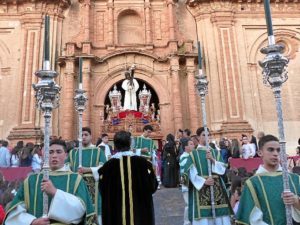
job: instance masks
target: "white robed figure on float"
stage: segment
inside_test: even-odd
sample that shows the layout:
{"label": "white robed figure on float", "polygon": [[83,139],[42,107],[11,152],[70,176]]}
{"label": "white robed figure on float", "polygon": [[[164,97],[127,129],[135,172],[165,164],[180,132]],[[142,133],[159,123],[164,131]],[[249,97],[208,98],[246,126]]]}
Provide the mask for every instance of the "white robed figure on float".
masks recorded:
{"label": "white robed figure on float", "polygon": [[134,77],[134,73],[135,65],[133,64],[130,69],[125,72],[125,77],[127,78],[123,81],[122,86],[122,87],[125,91],[125,94],[123,110],[133,110],[137,111],[137,102],[136,93],[139,88],[139,85],[137,81]]}

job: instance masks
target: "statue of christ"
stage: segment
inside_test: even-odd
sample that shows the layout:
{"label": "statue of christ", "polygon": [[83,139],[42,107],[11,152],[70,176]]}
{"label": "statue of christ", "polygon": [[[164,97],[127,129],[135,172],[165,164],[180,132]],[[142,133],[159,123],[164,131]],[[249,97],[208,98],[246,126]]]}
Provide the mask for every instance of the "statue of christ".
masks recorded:
{"label": "statue of christ", "polygon": [[137,81],[134,77],[134,75],[135,65],[133,64],[125,73],[125,79],[122,84],[122,87],[125,91],[124,105],[123,109],[126,110],[133,110],[137,111],[137,102],[136,93],[139,87],[139,85]]}

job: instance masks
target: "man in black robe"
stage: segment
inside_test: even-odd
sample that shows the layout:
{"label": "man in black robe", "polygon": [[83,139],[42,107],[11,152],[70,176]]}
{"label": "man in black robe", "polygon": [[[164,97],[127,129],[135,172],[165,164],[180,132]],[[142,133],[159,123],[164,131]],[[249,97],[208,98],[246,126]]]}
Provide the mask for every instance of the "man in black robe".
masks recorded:
{"label": "man in black robe", "polygon": [[112,158],[99,169],[99,188],[102,198],[102,219],[103,225],[155,225],[153,201],[152,195],[157,189],[158,184],[153,169],[152,164],[142,157],[133,155],[135,154],[130,149],[130,133],[125,131],[120,131],[115,134],[114,139],[115,148],[119,151]]}

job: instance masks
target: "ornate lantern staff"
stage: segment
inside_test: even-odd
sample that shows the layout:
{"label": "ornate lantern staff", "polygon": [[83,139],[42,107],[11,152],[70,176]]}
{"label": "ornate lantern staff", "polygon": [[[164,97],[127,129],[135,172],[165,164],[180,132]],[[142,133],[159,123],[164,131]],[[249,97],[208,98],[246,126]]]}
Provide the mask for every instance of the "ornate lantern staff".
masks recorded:
{"label": "ornate lantern staff", "polygon": [[[205,100],[206,96],[208,93],[208,83],[207,78],[204,74],[202,68],[202,59],[201,54],[200,43],[197,39],[198,53],[198,62],[199,72],[198,76],[194,76],[197,80],[196,86],[199,96],[200,94],[201,100],[202,116],[204,131],[205,135],[206,149],[208,150],[210,149],[209,145],[208,132],[207,124],[206,111],[206,105]],[[211,203],[212,217],[214,221],[213,223],[215,223],[216,213],[215,208],[215,204],[214,191],[213,186],[210,186],[210,193]],[[207,162],[208,166],[208,173],[209,177],[212,177],[212,171],[211,162],[208,158]]]}
{"label": "ornate lantern staff", "polygon": [[[50,70],[49,51],[49,25],[50,19],[48,15],[46,15],[45,20],[45,31],[44,50],[43,69],[35,73],[36,76],[40,78],[38,83],[32,85],[35,92],[36,103],[36,107],[44,113],[45,124],[44,131],[44,152],[43,175],[43,180],[49,180],[49,172],[50,168],[49,163],[49,151],[50,129],[50,123],[53,109],[58,107],[59,103],[59,94],[61,87],[55,83],[55,79],[59,74],[55,71]],[[48,213],[48,196],[44,191],[43,196],[43,217],[46,217]]]}
{"label": "ornate lantern staff", "polygon": [[[275,44],[275,39],[273,34],[271,13],[269,0],[264,0],[264,6],[267,26],[268,34],[268,41],[269,45],[261,49],[261,53],[266,54],[266,56],[263,61],[260,61],[259,64],[263,70],[263,80],[264,84],[272,88],[276,103],[276,108],[278,121],[278,125],[280,144],[280,152],[281,162],[283,173],[283,180],[284,192],[290,192],[289,181],[286,152],[286,144],[285,140],[283,119],[282,108],[282,104],[281,89],[282,85],[288,78],[287,71],[287,67],[289,60],[281,54],[284,50],[284,46]],[[286,205],[286,213],[287,225],[291,225],[293,224],[292,220],[291,207],[290,205]]]}
{"label": "ornate lantern staff", "polygon": [[78,125],[79,129],[78,132],[79,150],[79,155],[78,153],[79,159],[79,168],[83,167],[82,166],[82,119],[83,113],[86,107],[86,103],[88,99],[85,94],[86,92],[87,91],[83,90],[82,81],[82,59],[80,56],[79,61],[79,87],[76,91],[75,89],[75,94],[74,101],[75,109],[78,113],[78,121],[79,119]]}

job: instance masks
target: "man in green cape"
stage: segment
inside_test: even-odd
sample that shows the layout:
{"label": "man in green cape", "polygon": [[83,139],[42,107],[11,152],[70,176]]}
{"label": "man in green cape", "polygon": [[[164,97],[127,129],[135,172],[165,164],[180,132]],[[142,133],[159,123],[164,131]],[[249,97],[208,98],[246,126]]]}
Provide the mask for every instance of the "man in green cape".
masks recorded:
{"label": "man in green cape", "polygon": [[82,142],[83,146],[82,153],[82,167],[79,168],[79,153],[78,149],[73,149],[69,152],[69,156],[68,160],[70,168],[73,172],[78,172],[83,175],[83,177],[86,182],[93,201],[97,216],[98,224],[101,225],[101,196],[98,190],[98,183],[99,179],[98,170],[106,161],[106,157],[105,152],[101,148],[97,148],[96,146],[92,144],[92,138],[91,129],[88,127],[82,127]]}
{"label": "man in green cape", "polygon": [[295,174],[289,174],[290,192],[284,192],[283,187],[282,169],[280,165],[280,161],[279,157],[280,151],[280,147],[278,138],[272,135],[266,135],[260,139],[258,144],[259,149],[258,153],[261,157],[263,161],[263,165],[261,165],[256,172],[256,175],[248,179],[244,185],[239,205],[238,211],[236,216],[238,224],[257,225],[285,225],[286,223],[285,205],[292,205],[292,216],[294,220],[299,223],[300,221],[300,205],[299,201],[300,191],[300,177]]}
{"label": "man in green cape", "polygon": [[148,161],[152,163],[154,171],[155,171],[156,177],[159,184],[158,189],[160,189],[161,180],[160,175],[157,171],[159,171],[158,167],[157,158],[156,154],[157,148],[154,142],[150,137],[150,136],[153,131],[153,127],[150,125],[145,125],[143,129],[143,134],[140,136],[134,138],[134,148],[133,148],[136,155],[141,156],[148,160]]}
{"label": "man in green cape", "polygon": [[[225,186],[221,177],[219,176],[224,174],[226,169],[219,151],[212,149],[207,150],[205,146],[206,146],[204,127],[199,127],[196,132],[199,143],[197,149],[192,151],[189,156],[186,163],[183,176],[185,180],[189,180],[189,214],[189,218],[193,225],[208,225],[212,224],[219,225],[231,225],[230,217],[231,211]],[[213,186],[214,192],[215,208],[216,218],[212,218],[212,208],[210,192],[210,186]],[[209,177],[208,168],[208,159],[211,163],[212,173],[212,177]]]}
{"label": "man in green cape", "polygon": [[[95,214],[91,199],[86,185],[81,176],[76,173],[72,173],[69,169],[65,167],[64,163],[67,156],[65,142],[57,139],[50,143],[49,158],[50,171],[49,180],[43,182],[43,173],[33,174],[26,178],[24,182],[19,189],[8,210],[4,225],[35,225],[58,224],[64,225],[77,224],[92,224],[92,221]],[[47,217],[43,217],[43,191],[49,196],[49,209]]]}

